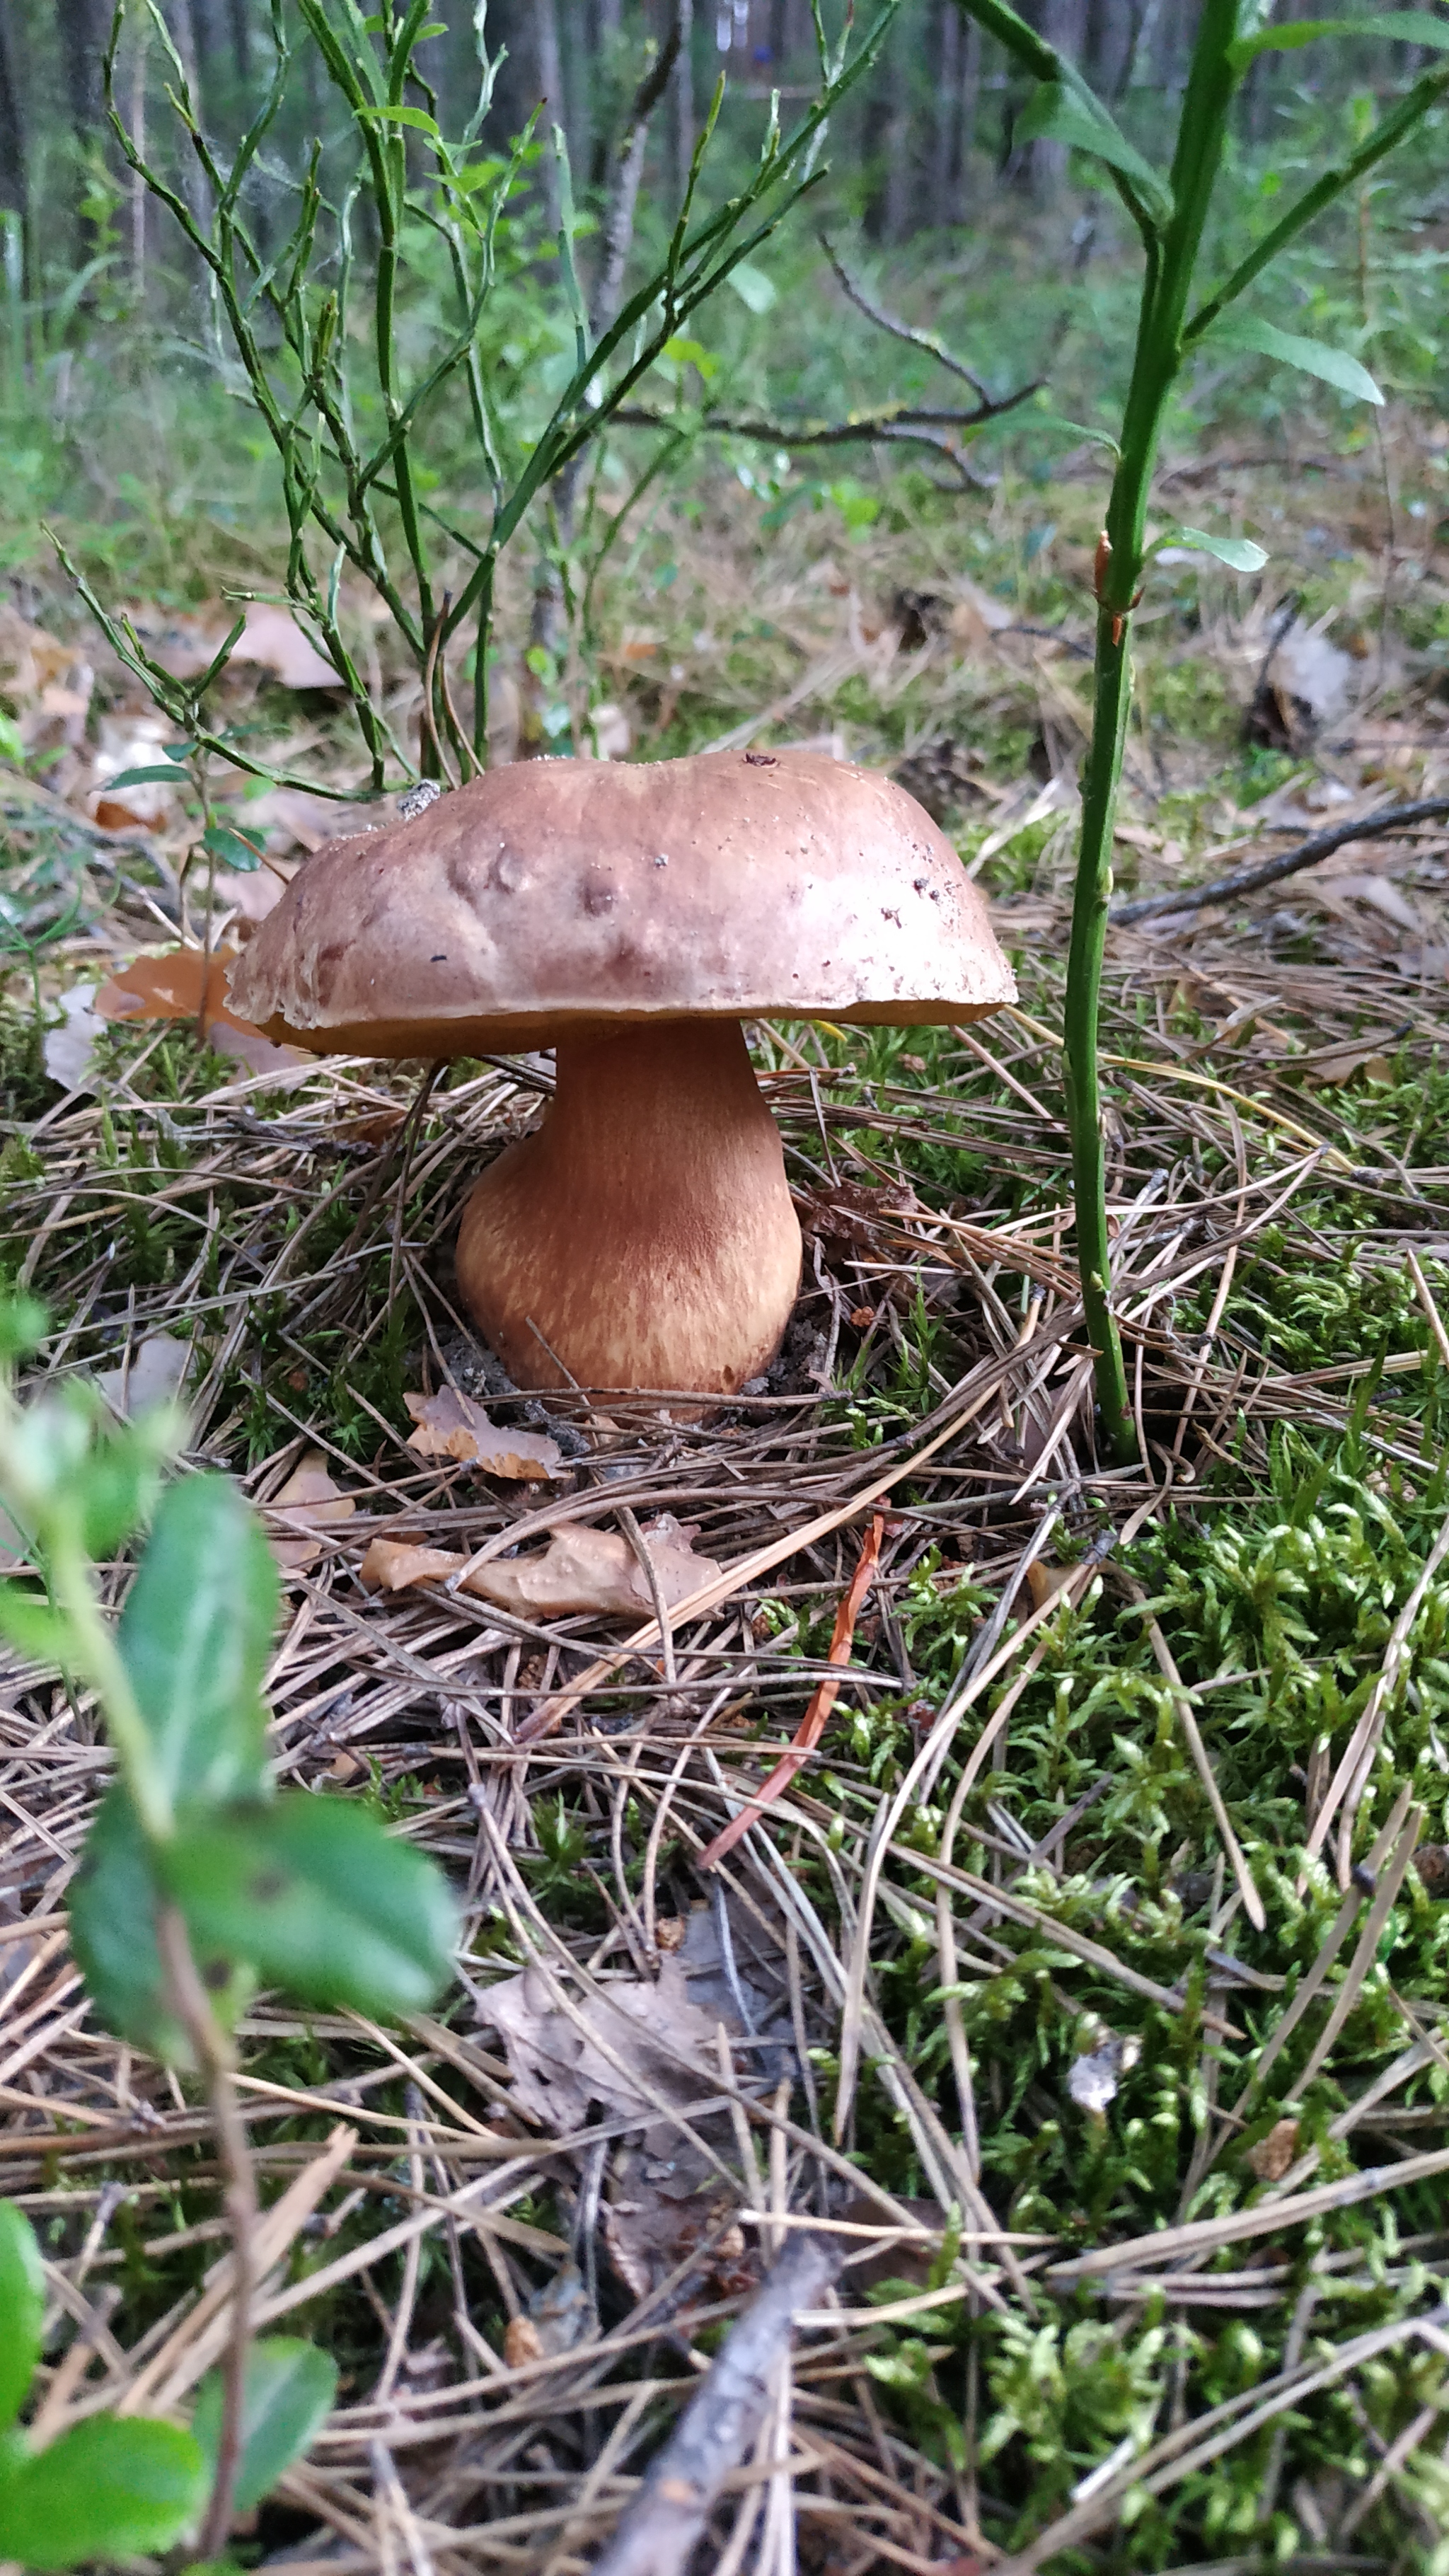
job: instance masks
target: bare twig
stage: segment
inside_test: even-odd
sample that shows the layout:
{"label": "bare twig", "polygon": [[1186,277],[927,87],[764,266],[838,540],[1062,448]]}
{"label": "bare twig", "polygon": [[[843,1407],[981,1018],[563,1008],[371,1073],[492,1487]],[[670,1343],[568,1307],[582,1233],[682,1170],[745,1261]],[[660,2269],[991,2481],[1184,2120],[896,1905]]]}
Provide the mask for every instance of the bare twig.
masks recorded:
{"label": "bare twig", "polygon": [[625,271],[634,233],[636,208],[650,124],[655,110],[666,91],[681,45],[683,29],[679,0],[674,0],[665,37],[639,84],[629,111],[624,139],[618,155],[602,228],[600,265],[590,321],[596,338],[610,327],[617,315],[622,298]]}
{"label": "bare twig", "polygon": [[1197,912],[1277,883],[1308,868],[1352,842],[1386,836],[1417,823],[1449,817],[1449,797],[1434,797],[1383,809],[1373,815],[1342,824],[1315,835],[1269,861],[1232,872],[1228,876],[1192,889],[1139,898],[1111,907],[1112,922],[1126,925],[1159,914],[1185,914]]}
{"label": "bare twig", "polygon": [[889,335],[927,354],[946,370],[971,386],[983,406],[989,406],[992,400],[982,380],[934,334],[909,325],[880,306],[848,272],[829,238],[822,231],[816,236],[832,270],[847,298],[871,323]]}
{"label": "bare twig", "polygon": [[707,2377],[649,2469],[642,2486],[594,2568],[594,2576],[683,2576],[722,2484],[754,2443],[769,2406],[772,2382],[789,2349],[795,2314],[817,2305],[842,2268],[845,2246],[838,2236],[793,2234],[748,2309],[732,2328]]}

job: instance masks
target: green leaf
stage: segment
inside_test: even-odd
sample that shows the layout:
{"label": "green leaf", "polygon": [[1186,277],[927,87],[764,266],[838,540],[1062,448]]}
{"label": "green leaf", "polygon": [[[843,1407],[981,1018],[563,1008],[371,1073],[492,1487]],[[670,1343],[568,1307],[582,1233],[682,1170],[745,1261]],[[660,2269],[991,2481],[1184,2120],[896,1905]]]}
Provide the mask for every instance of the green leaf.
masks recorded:
{"label": "green leaf", "polygon": [[1116,458],[1120,458],[1121,450],[1116,438],[1102,429],[1073,420],[1048,408],[1038,411],[1034,409],[1029,416],[1031,427],[1058,431],[1102,446]]}
{"label": "green leaf", "polygon": [[1269,559],[1267,551],[1252,540],[1219,537],[1183,526],[1169,542],[1191,547],[1207,553],[1234,570],[1245,573],[1260,569]]}
{"label": "green leaf", "polygon": [[1237,314],[1215,325],[1210,336],[1220,345],[1262,354],[1325,381],[1350,396],[1381,406],[1385,397],[1365,368],[1355,358],[1322,342],[1282,331],[1262,318],[1249,314]]}
{"label": "green leaf", "polygon": [[[255,2342],[247,2355],[242,2424],[242,2450],[234,2493],[235,2511],[247,2514],[262,2502],[292,2462],[306,2452],[333,2405],[338,2379],[338,2364],[311,2343],[298,2338],[272,2337]],[[199,2390],[191,2428],[214,2478],[223,2408],[223,2377],[219,2370],[208,2373]]]}
{"label": "green leaf", "polygon": [[44,2273],[34,2231],[27,2217],[11,2201],[0,2202],[0,2428],[12,2424],[26,2395],[40,2352],[45,2299]]}
{"label": "green leaf", "polygon": [[752,314],[762,316],[773,308],[778,299],[778,289],[766,273],[748,261],[742,261],[731,269],[725,282],[731,287]]}
{"label": "green leaf", "polygon": [[174,788],[184,783],[175,766],[146,766],[126,770],[101,782],[104,792],[140,784],[162,783]]}
{"label": "green leaf", "polygon": [[278,1608],[278,1571],[257,1519],[228,1478],[205,1473],[179,1480],[162,1497],[149,1542],[128,1596],[117,1641],[150,1733],[162,1792],[174,1805],[219,1802],[263,1793],[266,1781],[263,1708],[259,1694]]}
{"label": "green leaf", "polygon": [[97,1440],[87,1465],[82,1495],[83,1539],[87,1554],[100,1561],[109,1558],[123,1539],[150,1516],[156,1506],[163,1460],[186,1437],[178,1416],[169,1406],[148,1410],[138,1422]]}
{"label": "green leaf", "polygon": [[[188,2039],[168,2005],[155,1932],[160,1895],[146,1842],[127,1791],[119,1783],[107,1793],[92,1824],[68,1898],[71,1949],[102,2024],[113,2034],[170,2063],[186,2067],[193,2061]],[[256,1983],[245,1966],[194,1941],[198,1965],[217,2019],[229,2029],[249,1999]]]}
{"label": "green leaf", "polygon": [[378,105],[357,105],[352,112],[359,118],[416,128],[440,139],[440,130],[434,118],[425,111],[417,108],[392,104]]}
{"label": "green leaf", "polygon": [[202,840],[205,849],[238,873],[256,872],[261,863],[261,855],[257,845],[226,825],[214,824],[203,833]]}
{"label": "green leaf", "polygon": [[45,1337],[49,1324],[47,1310],[39,1301],[23,1296],[0,1301],[0,1367],[8,1367],[34,1350]]}
{"label": "green leaf", "polygon": [[71,1632],[64,1615],[53,1607],[44,1596],[12,1582],[0,1583],[0,1631],[27,1659],[62,1671],[68,1668]]}
{"label": "green leaf", "polygon": [[200,1948],[247,1960],[263,1978],[323,2006],[351,2006],[368,2014],[409,2012],[425,2005],[449,1978],[457,1927],[453,1902],[442,1875],[425,1857],[390,1835],[365,1808],[299,1792],[265,1807],[234,1808],[223,1818],[188,1824],[157,1860]]}
{"label": "green leaf", "polygon": [[1325,37],[1356,37],[1378,41],[1392,40],[1449,50],[1449,20],[1424,13],[1404,11],[1365,17],[1308,20],[1271,27],[1237,41],[1227,49],[1227,62],[1234,72],[1244,71],[1255,58],[1265,52],[1295,50]]}
{"label": "green leaf", "polygon": [[1014,128],[1016,140],[1050,139],[1091,154],[1129,178],[1138,188],[1153,213],[1164,220],[1171,211],[1171,198],[1161,175],[1132,147],[1103,107],[1093,100],[1056,82],[1040,84]]}
{"label": "green leaf", "polygon": [[197,2441],[182,2428],[145,2418],[122,2419],[101,2415],[82,2422],[0,2482],[0,2556],[38,2571],[66,2569],[91,2559],[123,2557],[168,2548],[198,2516],[207,2492],[205,2464]]}

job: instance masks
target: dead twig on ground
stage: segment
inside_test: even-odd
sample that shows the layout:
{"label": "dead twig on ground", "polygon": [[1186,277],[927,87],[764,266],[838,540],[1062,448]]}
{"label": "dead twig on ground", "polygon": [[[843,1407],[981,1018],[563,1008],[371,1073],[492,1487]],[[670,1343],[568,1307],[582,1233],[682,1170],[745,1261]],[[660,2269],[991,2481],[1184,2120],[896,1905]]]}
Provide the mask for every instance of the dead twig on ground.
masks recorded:
{"label": "dead twig on ground", "polygon": [[770,2402],[773,2382],[789,2352],[795,2314],[817,2305],[842,2268],[845,2247],[836,2235],[793,2234],[769,2271],[759,2293],[731,2330],[706,2379],[654,2461],[639,2492],[594,2567],[593,2576],[683,2576],[723,2484],[756,2440]]}

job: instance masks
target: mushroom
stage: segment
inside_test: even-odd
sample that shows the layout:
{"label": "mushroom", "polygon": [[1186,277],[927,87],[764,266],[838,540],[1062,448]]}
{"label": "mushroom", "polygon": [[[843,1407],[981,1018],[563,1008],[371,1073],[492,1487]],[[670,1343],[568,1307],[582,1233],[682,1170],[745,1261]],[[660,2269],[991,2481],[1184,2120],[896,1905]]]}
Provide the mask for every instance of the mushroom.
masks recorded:
{"label": "mushroom", "polygon": [[465,1206],[456,1253],[459,1288],[488,1341],[521,1385],[733,1393],[761,1372],[777,1351],[798,1290],[802,1246],[778,1132],[751,1067],[741,1021],[765,1017],[892,1025],[975,1020],[1014,998],[1014,982],[979,895],[945,836],[907,793],[884,776],[805,753],[725,752],[649,765],[540,760],[494,770],[384,830],[327,846],[307,861],[231,970],[233,1007],[273,1036],[317,1051],[428,1059],[554,1047],[557,1089],[541,1126],[486,1167]]}

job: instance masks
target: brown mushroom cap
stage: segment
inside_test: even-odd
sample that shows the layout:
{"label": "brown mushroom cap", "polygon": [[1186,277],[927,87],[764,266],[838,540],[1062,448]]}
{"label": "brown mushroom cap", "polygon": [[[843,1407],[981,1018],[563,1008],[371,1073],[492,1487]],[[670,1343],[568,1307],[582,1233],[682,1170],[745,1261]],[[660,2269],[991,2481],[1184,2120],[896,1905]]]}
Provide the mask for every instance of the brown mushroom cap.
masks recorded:
{"label": "brown mushroom cap", "polygon": [[1016,998],[1012,974],[990,928],[986,905],[944,835],[909,794],[886,777],[815,754],[727,752],[646,765],[544,760],[496,769],[389,829],[331,844],[306,863],[232,969],[231,1004],[246,1020],[315,1051],[422,1057],[529,1049],[584,1028],[692,1017],[799,1017],[894,1025],[972,1020]]}

